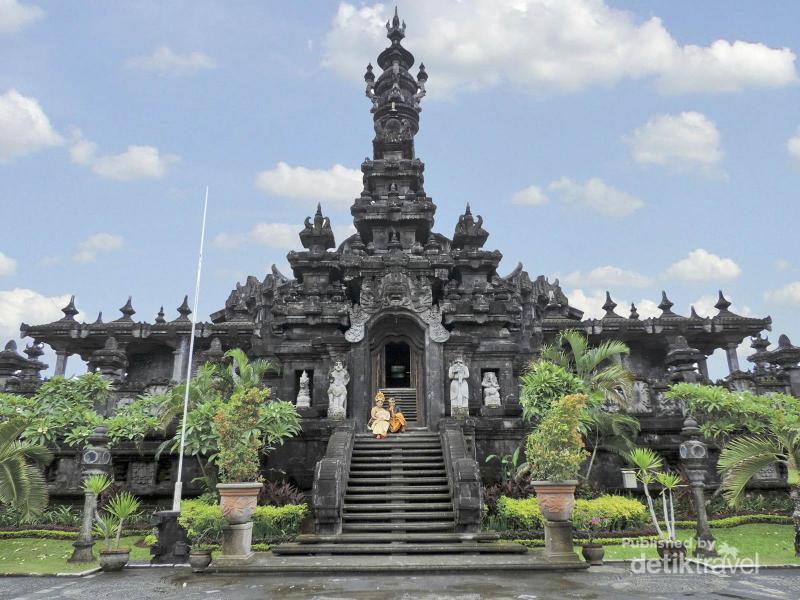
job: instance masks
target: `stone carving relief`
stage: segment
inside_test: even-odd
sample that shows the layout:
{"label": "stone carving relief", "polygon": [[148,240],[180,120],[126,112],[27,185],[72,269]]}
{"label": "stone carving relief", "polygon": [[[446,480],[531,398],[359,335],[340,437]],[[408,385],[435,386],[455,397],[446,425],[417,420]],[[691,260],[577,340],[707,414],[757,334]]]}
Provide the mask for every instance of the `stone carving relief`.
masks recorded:
{"label": "stone carving relief", "polygon": [[330,384],[328,390],[328,397],[329,401],[328,410],[328,419],[343,420],[346,414],[347,390],[347,386],[350,380],[350,376],[343,364],[341,360],[337,360],[329,375]]}
{"label": "stone carving relief", "polygon": [[496,374],[492,371],[487,371],[482,378],[482,382],[484,405],[488,407],[499,407],[502,405],[500,393],[499,394],[500,386]]}
{"label": "stone carving relief", "polygon": [[469,370],[462,357],[457,357],[451,364],[449,368],[448,375],[451,380],[450,388],[451,416],[458,418],[468,416],[469,412],[469,386],[468,382],[469,374]]}
{"label": "stone carving relief", "polygon": [[131,462],[128,473],[128,483],[132,489],[145,489],[150,490],[155,484],[157,463],[153,462]]}
{"label": "stone carving relief", "polygon": [[632,391],[632,398],[631,411],[635,414],[644,414],[651,413],[653,408],[650,396],[649,386],[645,381],[637,380],[633,382]]}
{"label": "stone carving relief", "polygon": [[352,343],[361,342],[365,333],[365,325],[371,316],[385,308],[406,308],[417,313],[424,322],[429,325],[431,340],[440,343],[449,339],[449,333],[442,323],[441,307],[433,304],[432,288],[425,276],[415,278],[401,272],[390,272],[377,279],[372,277],[363,279],[360,295],[360,304],[353,305],[349,310],[351,327],[345,332],[345,338]]}
{"label": "stone carving relief", "polygon": [[754,479],[761,481],[776,481],[781,479],[777,468],[777,464],[773,464],[763,467],[754,475]]}

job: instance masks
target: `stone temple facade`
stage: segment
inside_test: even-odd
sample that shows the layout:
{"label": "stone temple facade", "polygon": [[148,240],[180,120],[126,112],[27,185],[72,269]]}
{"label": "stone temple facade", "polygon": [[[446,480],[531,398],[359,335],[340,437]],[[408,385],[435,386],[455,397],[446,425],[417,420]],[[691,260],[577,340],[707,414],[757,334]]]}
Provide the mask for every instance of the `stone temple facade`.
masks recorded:
{"label": "stone temple facade", "polygon": [[[269,465],[307,490],[312,486],[315,464],[325,453],[329,437],[343,419],[364,431],[375,392],[382,389],[395,396],[413,426],[436,431],[443,419],[456,416],[483,469],[486,454],[513,452],[525,436],[518,399],[518,378],[541,346],[569,327],[585,332],[593,345],[611,339],[623,340],[632,349],[624,364],[636,375],[633,410],[642,422],[641,442],[674,456],[681,438],[682,407],[670,404],[662,394],[673,380],[707,381],[706,357],[718,349],[726,351],[731,375],[721,384],[760,392],[781,391],[800,395],[800,351],[783,336],[775,350],[760,333],[771,328],[771,319],[735,315],[721,292],[713,318],[676,314],[665,292],[656,318],[641,319],[634,305],[622,315],[609,295],[601,319],[586,319],[569,301],[556,280],[530,276],[521,264],[504,276],[497,271],[503,254],[487,245],[490,226],[467,205],[448,235],[434,231],[435,204],[424,189],[424,165],[414,150],[428,74],[421,63],[413,76],[414,56],[400,44],[406,27],[396,18],[387,27],[390,44],[377,58],[378,72],[369,64],[364,77],[375,131],[371,157],[362,161],[363,189],[350,208],[357,233],[337,243],[329,221],[320,207],[299,232],[299,250],[288,253],[291,277],[274,268],[262,279],[252,276],[232,290],[223,307],[197,326],[195,367],[205,361],[222,361],[225,350],[239,346],[253,358],[268,358],[276,367],[265,382],[278,398],[296,400],[303,417],[303,434],[270,455]],[[162,308],[153,322],[137,321],[130,297],[116,319],[80,324],[73,300],[63,310],[64,318],[48,324],[21,325],[21,334],[35,340],[21,356],[12,341],[0,355],[0,390],[32,392],[40,382],[42,343],[56,352],[55,374],[64,374],[67,358],[75,355],[113,381],[115,392],[106,412],[146,392],[161,390],[185,376],[191,323],[187,299],[177,308],[178,316],[168,320]],[[153,458],[158,439],[141,449],[123,446],[114,450],[114,475],[138,493],[154,498],[171,494],[176,458]],[[78,471],[73,454],[62,453],[47,474],[55,493],[77,493]],[[609,456],[596,472],[609,487],[621,487],[620,469]],[[745,372],[737,360],[736,347],[752,336],[754,368]],[[346,398],[328,392],[337,361],[347,373]],[[193,477],[191,460],[185,482]]]}

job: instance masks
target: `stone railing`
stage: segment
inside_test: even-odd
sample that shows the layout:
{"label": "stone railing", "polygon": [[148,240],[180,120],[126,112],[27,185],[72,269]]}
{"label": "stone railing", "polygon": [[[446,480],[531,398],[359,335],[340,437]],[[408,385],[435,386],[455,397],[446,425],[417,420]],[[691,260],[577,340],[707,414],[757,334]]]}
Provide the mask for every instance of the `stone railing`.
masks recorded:
{"label": "stone railing", "polygon": [[455,527],[457,532],[463,532],[472,533],[480,531],[482,511],[481,483],[478,465],[476,461],[469,452],[460,424],[454,420],[445,419],[440,421],[439,427],[443,453],[451,494],[455,516]]}
{"label": "stone railing", "polygon": [[316,464],[314,478],[312,498],[316,529],[318,534],[337,534],[341,532],[343,502],[346,490],[354,441],[354,425],[350,423],[344,423],[336,428],[329,439],[325,456]]}

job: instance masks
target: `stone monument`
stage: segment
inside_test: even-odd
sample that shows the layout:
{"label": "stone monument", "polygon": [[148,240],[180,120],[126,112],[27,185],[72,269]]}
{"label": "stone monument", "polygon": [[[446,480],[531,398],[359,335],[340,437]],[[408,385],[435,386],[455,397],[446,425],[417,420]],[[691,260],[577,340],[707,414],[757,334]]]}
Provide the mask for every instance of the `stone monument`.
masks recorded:
{"label": "stone monument", "polygon": [[334,420],[342,420],[346,417],[347,386],[350,381],[350,377],[341,360],[337,360],[329,375],[330,384],[328,390],[328,397],[329,401],[328,410],[328,418]]}
{"label": "stone monument", "polygon": [[458,357],[450,364],[448,375],[451,380],[450,389],[451,416],[455,418],[466,418],[469,414],[469,387],[468,382],[469,374],[469,370],[462,357]]}

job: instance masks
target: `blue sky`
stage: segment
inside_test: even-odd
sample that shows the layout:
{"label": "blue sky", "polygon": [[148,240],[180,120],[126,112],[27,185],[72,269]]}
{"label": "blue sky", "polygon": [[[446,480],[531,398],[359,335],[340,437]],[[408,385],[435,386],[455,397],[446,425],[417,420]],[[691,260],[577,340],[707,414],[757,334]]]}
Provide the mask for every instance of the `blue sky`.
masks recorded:
{"label": "blue sky", "polygon": [[[466,202],[485,219],[489,246],[503,251],[502,275],[522,261],[531,275],[558,276],[573,304],[598,317],[606,288],[619,303],[635,301],[642,316],[651,316],[664,288],[682,314],[693,304],[702,315],[710,312],[721,288],[741,313],[773,317],[774,329],[800,341],[800,258],[796,238],[800,216],[800,91],[796,54],[800,49],[797,3],[493,0],[433,3],[413,0],[398,6],[408,26],[405,44],[430,73],[416,148],[426,167],[426,189],[438,206],[436,229],[449,236]],[[222,306],[230,289],[249,274],[262,278],[273,262],[286,271],[286,251],[300,246],[296,233],[319,200],[342,241],[350,226],[349,200],[360,192],[359,162],[371,152],[372,124],[362,78],[365,66],[387,45],[381,28],[393,5],[337,2],[60,2],[0,0],[0,175],[3,216],[0,243],[0,338],[17,337],[19,321],[46,322],[58,317],[66,295],[75,294],[84,319],[114,319],[129,294],[139,319],[151,321],[162,303],[169,317],[193,286],[203,187],[210,185],[209,234],[200,305],[201,318]]]}

